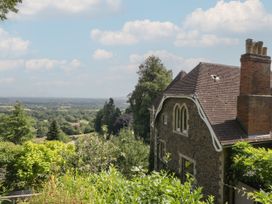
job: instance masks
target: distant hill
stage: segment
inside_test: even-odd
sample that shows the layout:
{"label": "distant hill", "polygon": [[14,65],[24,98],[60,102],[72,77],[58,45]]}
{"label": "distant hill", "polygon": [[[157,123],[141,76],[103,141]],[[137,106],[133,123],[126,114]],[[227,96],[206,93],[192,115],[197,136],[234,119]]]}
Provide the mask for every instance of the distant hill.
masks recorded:
{"label": "distant hill", "polygon": [[[82,107],[97,108],[102,108],[106,100],[109,100],[106,98],[42,98],[18,97],[0,97],[0,106],[4,106],[11,105],[15,103],[18,101],[29,107],[37,106],[54,107],[66,106],[75,107]],[[118,98],[114,98],[114,101],[115,105],[121,109],[125,109],[128,105],[127,103],[127,99],[125,97],[123,97]]]}

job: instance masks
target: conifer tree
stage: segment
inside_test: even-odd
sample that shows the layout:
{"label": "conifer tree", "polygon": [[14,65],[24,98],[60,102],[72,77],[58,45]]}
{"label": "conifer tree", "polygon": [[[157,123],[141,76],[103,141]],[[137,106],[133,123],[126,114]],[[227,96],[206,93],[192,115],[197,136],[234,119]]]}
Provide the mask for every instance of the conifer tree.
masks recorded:
{"label": "conifer tree", "polygon": [[19,102],[14,105],[14,109],[10,115],[5,115],[1,117],[0,121],[0,136],[2,140],[12,142],[16,144],[20,144],[26,141],[31,139],[35,136],[34,121],[25,111],[23,107]]}
{"label": "conifer tree", "polygon": [[47,134],[47,140],[61,140],[62,136],[62,133],[60,128],[56,120],[53,120],[50,124],[48,133]]}

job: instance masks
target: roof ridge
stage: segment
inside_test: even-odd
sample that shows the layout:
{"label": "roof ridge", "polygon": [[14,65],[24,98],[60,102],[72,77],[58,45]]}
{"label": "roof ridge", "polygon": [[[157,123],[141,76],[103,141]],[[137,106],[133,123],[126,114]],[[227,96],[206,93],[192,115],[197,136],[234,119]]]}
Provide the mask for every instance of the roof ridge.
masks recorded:
{"label": "roof ridge", "polygon": [[240,68],[240,66],[232,65],[223,64],[219,63],[205,62],[200,62],[199,65],[210,65],[223,66],[231,68]]}

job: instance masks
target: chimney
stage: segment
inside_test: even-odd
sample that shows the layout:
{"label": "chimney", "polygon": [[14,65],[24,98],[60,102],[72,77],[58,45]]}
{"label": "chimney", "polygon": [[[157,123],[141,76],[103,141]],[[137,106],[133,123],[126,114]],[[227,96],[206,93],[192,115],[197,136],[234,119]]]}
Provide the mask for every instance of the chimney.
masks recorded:
{"label": "chimney", "polygon": [[258,135],[269,134],[271,130],[272,118],[272,100],[270,83],[270,79],[271,69],[270,71],[271,58],[267,54],[267,48],[263,46],[263,42],[259,41],[254,43],[252,39],[246,39],[246,53],[241,56],[240,85],[240,93],[237,100],[237,118],[248,135]]}

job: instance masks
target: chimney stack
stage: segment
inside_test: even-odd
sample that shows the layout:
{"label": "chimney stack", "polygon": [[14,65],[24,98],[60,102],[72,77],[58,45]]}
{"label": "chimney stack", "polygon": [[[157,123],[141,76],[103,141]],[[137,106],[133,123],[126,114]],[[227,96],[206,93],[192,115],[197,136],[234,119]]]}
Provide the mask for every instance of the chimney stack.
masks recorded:
{"label": "chimney stack", "polygon": [[237,118],[248,135],[256,135],[269,134],[271,130],[272,118],[272,99],[271,92],[270,79],[271,69],[270,71],[271,58],[267,54],[267,48],[263,46],[263,42],[261,41],[255,42],[251,39],[246,39],[246,53],[241,56],[240,85],[240,93],[238,97],[237,104]]}

